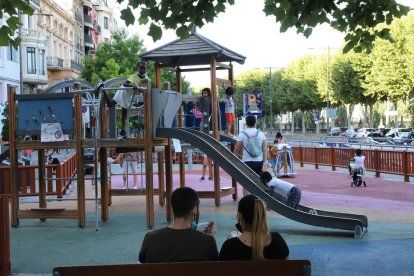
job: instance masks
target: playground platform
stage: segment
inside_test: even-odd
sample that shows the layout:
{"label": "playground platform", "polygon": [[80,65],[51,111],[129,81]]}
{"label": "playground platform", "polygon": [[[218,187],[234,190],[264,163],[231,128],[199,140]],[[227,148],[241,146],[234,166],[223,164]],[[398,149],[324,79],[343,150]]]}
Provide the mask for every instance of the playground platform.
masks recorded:
{"label": "playground platform", "polygon": [[[316,170],[309,167],[297,168],[298,175],[284,180],[292,182],[302,189],[302,204],[315,208],[366,215],[369,221],[368,231],[362,239],[355,239],[352,232],[306,225],[285,218],[272,211],[268,211],[268,218],[270,229],[280,232],[289,245],[291,259],[309,259],[312,264],[312,275],[411,275],[414,268],[411,255],[414,250],[414,183],[405,183],[397,176],[383,175],[380,179],[368,174],[365,178],[368,187],[351,187],[347,172],[343,169],[333,172],[323,168]],[[77,220],[52,219],[45,221],[25,219],[20,221],[20,227],[11,229],[11,251],[12,273],[16,275],[27,274],[51,275],[53,267],[74,265],[135,263],[143,237],[148,230],[146,226],[145,196],[113,196],[108,221],[96,223],[96,216],[94,196],[96,187],[88,182],[86,186],[87,194],[87,219],[85,228],[77,228]],[[216,220],[218,231],[215,238],[219,249],[229,233],[234,229],[237,202],[228,196],[222,198],[220,207],[216,207],[213,199],[201,199],[201,222],[212,219]],[[186,170],[186,185],[199,190],[213,190],[213,181],[199,181],[201,174],[200,165],[195,165],[192,171]],[[68,208],[76,204],[72,199],[76,194],[75,187],[68,192],[63,201],[49,201],[48,206],[53,207]],[[159,205],[155,199],[155,228],[167,227],[165,207]],[[221,172],[221,188],[230,187],[230,178],[225,172]],[[20,209],[33,208],[38,205],[27,198],[20,203]],[[112,176],[112,187],[122,187],[122,176]],[[144,176],[138,175],[138,188],[145,182]],[[178,186],[178,173],[174,173],[174,183]],[[128,185],[133,186],[132,176]],[[239,198],[243,193],[239,186]]]}

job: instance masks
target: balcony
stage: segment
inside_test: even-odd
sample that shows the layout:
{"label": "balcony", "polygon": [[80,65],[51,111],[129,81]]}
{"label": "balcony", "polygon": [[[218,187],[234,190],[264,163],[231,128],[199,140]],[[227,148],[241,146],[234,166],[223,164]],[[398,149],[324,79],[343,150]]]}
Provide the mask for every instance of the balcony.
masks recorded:
{"label": "balcony", "polygon": [[71,60],[71,68],[75,71],[80,72],[82,68],[82,65],[78,63],[73,60]]}
{"label": "balcony", "polygon": [[98,23],[94,23],[93,25],[93,29],[97,31],[99,33],[101,33],[101,27]]}
{"label": "balcony", "polygon": [[88,15],[84,15],[84,25],[89,27],[92,28],[93,28],[92,17]]}
{"label": "balcony", "polygon": [[47,66],[49,70],[54,71],[59,71],[63,70],[63,59],[56,57],[47,57]]}
{"label": "balcony", "polygon": [[85,46],[87,47],[94,48],[94,46],[95,46],[93,41],[92,36],[85,34],[84,36]]}

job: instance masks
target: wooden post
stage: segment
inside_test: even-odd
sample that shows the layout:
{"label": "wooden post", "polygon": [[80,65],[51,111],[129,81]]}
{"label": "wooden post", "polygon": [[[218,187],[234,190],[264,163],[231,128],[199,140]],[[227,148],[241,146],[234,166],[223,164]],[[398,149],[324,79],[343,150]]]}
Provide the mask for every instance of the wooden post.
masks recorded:
{"label": "wooden post", "polygon": [[303,147],[299,147],[299,157],[300,167],[304,167],[303,152]]}
{"label": "wooden post", "polygon": [[336,171],[335,160],[335,148],[331,147],[331,159],[332,171]]}
{"label": "wooden post", "polygon": [[[180,183],[180,187],[184,187],[186,186],[185,177],[185,154],[182,150],[179,154],[179,169]],[[176,74],[177,92],[178,92],[182,94],[182,90],[181,73],[180,69],[176,69]],[[182,104],[179,109],[178,123],[178,127],[183,127],[183,116],[184,110]]]}
{"label": "wooden post", "polygon": [[46,195],[46,191],[45,174],[45,153],[43,149],[38,150],[38,161],[39,165],[38,169],[39,187],[39,208],[46,208],[46,198],[45,200]]}
{"label": "wooden post", "polygon": [[0,229],[0,276],[11,275],[10,245],[9,218],[9,200],[7,195],[0,194],[0,222],[1,220]]}
{"label": "wooden post", "polygon": [[154,199],[153,176],[153,162],[152,157],[153,143],[152,138],[153,140],[152,113],[151,89],[151,85],[149,81],[146,81],[147,91],[143,92],[144,104],[144,126],[145,132],[144,136],[145,148],[146,182],[146,199],[147,221],[147,226],[150,230],[154,227]]}
{"label": "wooden post", "polygon": [[314,151],[315,165],[315,169],[319,169],[318,158],[318,150],[315,146]]}
{"label": "wooden post", "polygon": [[408,167],[408,157],[407,150],[405,150],[404,152],[403,150],[402,159],[402,165],[404,178],[404,182],[409,182]]}
{"label": "wooden post", "polygon": [[[213,56],[210,62],[211,85],[211,93],[212,115],[212,122],[213,138],[219,141],[218,124],[218,98],[217,94],[216,75],[216,61]],[[220,206],[221,201],[220,192],[220,175],[219,166],[214,162],[214,169],[213,173],[214,177],[214,198],[216,206]]]}
{"label": "wooden post", "polygon": [[82,110],[81,112],[82,102],[81,95],[79,94],[75,96],[74,100],[75,130],[76,152],[77,154],[77,190],[78,224],[79,227],[84,227],[86,222],[85,221],[86,214],[85,207],[85,183],[84,174],[85,176],[84,167],[84,151],[82,145]]}
{"label": "wooden post", "polygon": [[12,226],[16,228],[19,224],[18,213],[19,208],[18,189],[18,181],[17,177],[18,169],[17,157],[16,140],[15,134],[16,128],[16,120],[17,112],[16,103],[14,97],[15,92],[13,87],[9,87],[8,90],[9,115],[10,119],[9,124],[9,132],[10,146],[9,150],[10,160],[10,180],[9,178],[11,196],[12,204],[11,206]]}
{"label": "wooden post", "polygon": [[[98,152],[99,153],[98,157],[98,161],[100,165],[100,173],[101,195],[101,219],[104,221],[108,220],[109,216],[109,211],[108,207],[109,203],[109,194],[108,179],[107,148],[101,147]],[[107,118],[106,114],[107,114],[105,102],[102,96],[100,104],[99,116],[100,116],[99,120],[100,138],[107,138],[108,129]],[[95,189],[99,188],[98,187],[98,183],[95,183]],[[94,172],[97,173],[97,168],[94,168]]]}
{"label": "wooden post", "polygon": [[378,178],[380,177],[380,166],[379,153],[378,149],[374,149],[374,163],[375,177]]}
{"label": "wooden post", "polygon": [[158,189],[159,193],[159,204],[162,206],[164,206],[165,202],[164,185],[164,153],[162,152],[158,152],[158,173],[159,185]]}
{"label": "wooden post", "polygon": [[[236,179],[232,178],[232,187],[234,188],[234,192],[232,198],[235,200],[237,200],[238,196],[237,182]],[[234,152],[235,146],[234,144],[231,144],[231,152]]]}
{"label": "wooden post", "polygon": [[166,191],[165,195],[166,199],[166,218],[169,223],[172,219],[172,210],[171,199],[173,187],[172,170],[172,150],[171,139],[168,139],[168,144],[165,148],[165,166],[166,186]]}

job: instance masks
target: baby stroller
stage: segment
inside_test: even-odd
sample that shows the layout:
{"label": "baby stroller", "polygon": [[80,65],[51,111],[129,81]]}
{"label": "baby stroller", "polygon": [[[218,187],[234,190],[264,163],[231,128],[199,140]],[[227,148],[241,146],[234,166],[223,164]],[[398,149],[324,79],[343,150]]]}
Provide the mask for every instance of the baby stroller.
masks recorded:
{"label": "baby stroller", "polygon": [[355,186],[359,186],[364,185],[362,186],[366,187],[366,183],[363,179],[362,177],[364,173],[364,172],[363,168],[353,168],[352,170],[352,165],[351,165],[353,160],[350,161],[350,162],[352,178],[351,187]]}

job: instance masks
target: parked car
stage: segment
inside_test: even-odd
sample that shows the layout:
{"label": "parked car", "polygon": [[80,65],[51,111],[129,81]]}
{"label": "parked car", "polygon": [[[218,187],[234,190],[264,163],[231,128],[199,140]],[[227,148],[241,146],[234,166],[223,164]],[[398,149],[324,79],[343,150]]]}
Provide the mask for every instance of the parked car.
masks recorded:
{"label": "parked car", "polygon": [[363,137],[369,137],[367,136],[371,134],[371,133],[375,131],[375,129],[373,128],[362,128],[358,129],[356,133],[356,137],[360,138]]}
{"label": "parked car", "polygon": [[408,128],[391,128],[389,132],[386,135],[386,137],[392,138],[396,136],[404,138],[407,138],[410,134],[412,131],[412,129]]}
{"label": "parked car", "polygon": [[347,129],[346,127],[334,127],[330,130],[332,131],[329,131],[328,135],[331,136],[340,136],[344,134]]}

